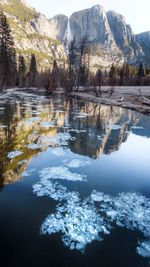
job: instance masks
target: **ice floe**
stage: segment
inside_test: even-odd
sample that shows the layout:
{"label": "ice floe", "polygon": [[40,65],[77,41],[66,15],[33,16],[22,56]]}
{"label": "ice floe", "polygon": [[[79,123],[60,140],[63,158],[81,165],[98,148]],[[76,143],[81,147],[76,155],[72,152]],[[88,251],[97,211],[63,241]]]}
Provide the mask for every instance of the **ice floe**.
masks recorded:
{"label": "ice floe", "polygon": [[45,180],[42,181],[34,185],[33,186],[33,191],[38,197],[47,196],[55,200],[56,201],[61,201],[67,198],[68,196],[66,187],[63,186],[56,182]]}
{"label": "ice floe", "polygon": [[56,124],[56,122],[54,121],[44,121],[46,122],[41,122],[40,125],[41,127],[45,127],[50,128],[55,126]]}
{"label": "ice floe", "polygon": [[7,156],[9,159],[12,159],[23,154],[23,152],[19,151],[11,151],[13,152],[9,152]]}
{"label": "ice floe", "polygon": [[29,144],[28,147],[28,148],[33,150],[40,149],[40,146],[38,144],[32,143],[33,144]]}
{"label": "ice floe", "polygon": [[36,170],[34,167],[33,169],[29,169],[29,170],[23,172],[22,176],[25,177],[31,176]]}
{"label": "ice floe", "polygon": [[19,161],[18,164],[19,165],[23,165],[28,163],[28,161],[26,160],[21,160],[23,161]]}
{"label": "ice floe", "polygon": [[139,194],[135,193],[123,193],[116,197],[113,201],[113,211],[116,211],[115,221],[118,226],[126,227],[127,228],[133,230],[135,229],[141,231],[145,237],[150,237],[150,200],[145,197]]}
{"label": "ice floe", "polygon": [[55,136],[47,137],[47,140],[49,140],[49,143],[52,145],[59,146],[63,146],[61,147],[66,146],[68,145],[68,141],[71,140],[71,135],[69,133],[65,132],[59,132],[61,133],[57,133]]}
{"label": "ice floe", "polygon": [[4,129],[9,128],[7,127],[9,126],[5,125],[0,124],[0,128]]}
{"label": "ice floe", "polygon": [[57,134],[56,138],[58,145],[66,146],[67,145],[69,140],[71,139],[71,135],[67,132],[61,132]]}
{"label": "ice floe", "polygon": [[107,127],[112,130],[117,130],[121,129],[121,125],[117,125],[113,124],[115,125],[108,125]]}
{"label": "ice floe", "polygon": [[90,161],[87,160],[73,159],[72,160],[65,163],[66,166],[70,168],[76,168],[83,167],[90,164]]}
{"label": "ice floe", "polygon": [[45,233],[52,234],[58,232],[62,232],[62,238],[64,245],[72,249],[76,249],[84,252],[85,247],[93,241],[96,240],[100,240],[100,233],[105,233],[109,234],[109,225],[105,223],[105,220],[97,212],[96,208],[92,204],[85,201],[81,202],[78,196],[74,193],[71,198],[69,196],[67,203],[61,206],[61,205],[57,206],[57,213],[49,215],[44,222],[41,227],[41,234],[47,234]]}
{"label": "ice floe", "polygon": [[[80,176],[78,177],[76,173],[72,173],[65,167],[55,167],[43,169],[40,173],[41,181],[33,186],[33,192],[37,194],[37,196],[47,196],[59,202],[56,207],[56,213],[48,216],[43,223],[41,227],[41,234],[52,234],[58,232],[62,232],[62,240],[65,246],[69,247],[71,249],[76,249],[84,252],[85,247],[94,240],[102,240],[105,234],[110,234],[112,228],[116,226],[120,227],[124,227],[130,230],[136,230],[140,231],[146,239],[137,244],[137,253],[144,257],[150,257],[150,200],[147,198],[137,193],[122,193],[115,197],[105,194],[102,192],[93,191],[88,198],[81,200],[78,192],[70,192],[66,187],[61,185],[58,181],[56,183],[54,180],[84,181],[86,177]],[[80,165],[76,160],[73,165],[75,166]]]}
{"label": "ice floe", "polygon": [[55,155],[59,157],[65,156],[66,155],[66,151],[68,150],[65,150],[61,147],[57,147],[55,148],[51,151],[54,155]]}
{"label": "ice floe", "polygon": [[78,118],[82,118],[80,119],[85,118],[87,118],[85,117],[91,116],[91,115],[87,113],[81,113],[83,112],[76,114],[75,117]]}
{"label": "ice floe", "polygon": [[142,256],[148,258],[150,258],[150,239],[146,241],[143,241],[139,242],[137,249],[137,253]]}
{"label": "ice floe", "polygon": [[32,124],[41,120],[41,117],[33,117],[31,118],[27,119],[23,122],[27,125],[32,125]]}
{"label": "ice floe", "polygon": [[62,180],[75,181],[73,182],[80,181],[85,181],[86,179],[86,175],[84,175],[76,173],[70,172],[68,168],[67,167],[59,166],[57,167],[51,167],[45,168],[40,171],[40,177],[45,180],[46,179],[58,180]]}
{"label": "ice floe", "polygon": [[133,126],[132,125],[131,130],[139,130],[143,129],[144,131],[144,128],[140,126]]}

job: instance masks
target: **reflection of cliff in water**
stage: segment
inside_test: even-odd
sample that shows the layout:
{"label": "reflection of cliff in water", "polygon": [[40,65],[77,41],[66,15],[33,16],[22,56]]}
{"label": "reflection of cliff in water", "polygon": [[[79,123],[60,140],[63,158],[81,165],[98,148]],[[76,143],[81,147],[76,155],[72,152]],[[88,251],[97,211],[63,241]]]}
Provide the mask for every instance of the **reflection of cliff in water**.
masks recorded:
{"label": "reflection of cliff in water", "polygon": [[[46,99],[34,100],[29,98],[19,99],[3,103],[0,106],[3,111],[0,115],[0,181],[1,185],[11,183],[18,180],[26,169],[33,156],[42,151],[46,150],[48,146],[52,146],[55,144],[47,143],[44,138],[56,136],[58,132],[66,132],[70,133],[72,140],[69,141],[68,146],[72,152],[88,156],[94,158],[98,158],[103,153],[108,154],[118,150],[121,144],[126,141],[130,130],[135,131],[136,133],[136,128],[132,130],[132,125],[139,125],[143,122],[145,128],[146,126],[146,117],[140,114],[127,110],[118,107],[102,106],[81,101],[60,99]],[[12,151],[21,151],[22,154],[12,159],[8,159],[8,153]],[[41,123],[53,122],[52,127],[42,127]]]}
{"label": "reflection of cliff in water", "polygon": [[[119,107],[102,106],[96,105],[88,104],[88,110],[85,108],[83,108],[79,111],[86,112],[91,115],[82,119],[77,117],[73,118],[72,117],[72,121],[73,129],[77,131],[72,133],[76,138],[75,142],[70,142],[70,147],[73,152],[89,156],[93,158],[98,158],[102,154],[109,154],[115,151],[119,150],[121,144],[126,141],[130,131],[133,131],[132,127],[142,120],[143,115],[132,111],[123,109]],[[89,110],[93,110],[90,113]]]}

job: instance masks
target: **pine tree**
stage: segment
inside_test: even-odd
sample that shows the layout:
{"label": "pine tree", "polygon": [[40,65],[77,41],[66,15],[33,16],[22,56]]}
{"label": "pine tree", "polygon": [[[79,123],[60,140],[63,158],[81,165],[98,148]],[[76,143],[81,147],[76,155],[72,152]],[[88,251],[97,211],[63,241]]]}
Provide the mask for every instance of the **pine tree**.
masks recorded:
{"label": "pine tree", "polygon": [[141,62],[139,67],[137,75],[139,76],[137,77],[144,77],[145,75],[143,66],[142,62]]}
{"label": "pine tree", "polygon": [[71,69],[73,65],[74,67],[75,64],[77,55],[76,51],[75,42],[74,40],[70,43],[69,48],[69,52],[68,56],[69,62],[69,69]]}
{"label": "pine tree", "polygon": [[37,69],[37,65],[36,58],[34,54],[32,54],[31,57],[30,65],[29,70],[29,85],[30,87],[34,87],[36,86],[37,74],[38,73]]}
{"label": "pine tree", "polygon": [[81,67],[80,65],[79,72],[79,85],[82,86],[86,86],[87,82],[87,70],[85,66],[83,64]]}
{"label": "pine tree", "polygon": [[129,85],[130,75],[130,68],[128,64],[126,64],[125,67],[125,73],[126,85]]}
{"label": "pine tree", "polygon": [[8,22],[6,17],[2,11],[0,9],[0,88],[2,89],[7,86],[14,86],[16,81],[17,69],[16,58],[16,54],[14,42],[13,38],[11,34],[11,30]]}
{"label": "pine tree", "polygon": [[99,88],[99,93],[100,97],[102,94],[101,89],[103,77],[102,78],[102,73],[101,69],[98,69],[96,73],[96,78]]}
{"label": "pine tree", "polygon": [[55,86],[56,89],[58,87],[59,89],[60,85],[60,73],[59,68],[57,64],[57,62],[58,61],[54,60],[53,65],[52,74],[53,82]]}
{"label": "pine tree", "polygon": [[120,78],[120,85],[123,86],[124,84],[125,77],[125,73],[124,64],[120,70],[119,74]]}
{"label": "pine tree", "polygon": [[112,65],[109,73],[109,83],[111,86],[115,86],[116,84],[117,77],[117,73],[116,69],[114,65]]}
{"label": "pine tree", "polygon": [[19,55],[19,62],[18,69],[18,73],[19,87],[23,87],[25,86],[26,74],[26,67],[25,60],[23,55]]}

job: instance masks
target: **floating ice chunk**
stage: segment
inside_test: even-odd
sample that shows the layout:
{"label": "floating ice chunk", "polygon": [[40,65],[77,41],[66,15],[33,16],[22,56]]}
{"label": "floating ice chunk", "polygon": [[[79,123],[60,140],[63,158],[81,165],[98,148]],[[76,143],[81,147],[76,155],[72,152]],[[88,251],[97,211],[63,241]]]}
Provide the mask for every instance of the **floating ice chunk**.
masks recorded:
{"label": "floating ice chunk", "polygon": [[54,111],[57,113],[64,113],[64,111],[62,110],[61,110],[58,109]]}
{"label": "floating ice chunk", "polygon": [[40,125],[42,127],[50,127],[50,128],[55,126],[57,124],[55,123],[57,122],[53,121],[48,122],[50,121],[44,121],[46,122],[41,122]]}
{"label": "floating ice chunk", "polygon": [[32,111],[32,114],[40,115],[41,113],[42,112],[36,111]]}
{"label": "floating ice chunk", "polygon": [[7,128],[9,127],[6,125],[4,125],[0,124],[0,128],[4,129]]}
{"label": "floating ice chunk", "polygon": [[37,194],[37,196],[47,196],[59,202],[59,205],[56,206],[56,213],[49,215],[42,225],[41,230],[42,234],[50,234],[58,232],[62,232],[62,239],[65,245],[71,249],[84,250],[87,244],[89,244],[94,240],[100,240],[100,233],[106,234],[110,234],[110,231],[115,224],[120,227],[124,227],[131,230],[138,230],[145,236],[146,240],[139,243],[136,252],[144,257],[150,257],[150,200],[142,195],[135,193],[124,193],[120,194],[116,197],[110,196],[101,192],[94,190],[88,198],[82,201],[81,201],[77,192],[69,192],[67,188],[56,182],[53,180],[85,181],[86,176],[70,172],[67,167],[81,167],[82,161],[73,160],[69,162],[64,161],[65,167],[61,166],[57,167],[46,168],[40,171],[40,182],[33,186],[33,192]]}
{"label": "floating ice chunk", "polygon": [[31,125],[35,122],[37,122],[41,120],[41,117],[33,117],[31,118],[30,118],[26,120],[25,121],[24,123],[28,125]]}
{"label": "floating ice chunk", "polygon": [[121,126],[119,125],[108,125],[107,127],[112,130],[116,130],[121,129]]}
{"label": "floating ice chunk", "polygon": [[58,144],[61,145],[65,145],[65,147],[68,143],[66,142],[69,141],[71,139],[71,135],[69,133],[65,132],[66,133],[58,133],[56,137],[57,141]]}
{"label": "floating ice chunk", "polygon": [[68,145],[68,141],[71,139],[71,135],[70,134],[66,132],[61,132],[63,133],[59,133],[54,136],[50,137],[47,137],[47,141],[48,139],[50,143],[58,146],[66,146]]}
{"label": "floating ice chunk", "polygon": [[145,237],[150,237],[150,200],[145,197],[139,194],[135,193],[123,193],[113,200],[113,208],[117,213],[116,219],[115,217],[116,222],[119,226],[122,225],[127,228],[132,230],[136,229],[140,231],[144,234]]}
{"label": "floating ice chunk", "polygon": [[29,144],[28,147],[30,149],[37,150],[35,149],[40,149],[40,146],[38,144],[32,143],[34,144]]}
{"label": "floating ice chunk", "polygon": [[44,222],[41,227],[41,233],[44,234],[48,233],[49,234],[55,233],[61,231],[63,235],[62,238],[64,245],[68,247],[72,250],[73,249],[84,251],[85,247],[93,241],[96,240],[100,240],[99,233],[109,233],[109,225],[106,225],[104,219],[98,215],[95,207],[85,201],[81,202],[80,201],[79,197],[75,196],[75,199],[72,195],[72,198],[69,197],[66,205],[62,206],[57,206],[57,213],[52,215],[48,216]]}
{"label": "floating ice chunk", "polygon": [[37,170],[34,168],[23,172],[22,176],[25,177],[31,176],[32,174],[33,173]]}
{"label": "floating ice chunk", "polygon": [[92,194],[90,196],[91,200],[95,202],[112,203],[111,202],[111,197],[110,196],[105,194],[101,192],[97,192],[96,190],[93,190]]}
{"label": "floating ice chunk", "polygon": [[69,140],[74,141],[78,138],[74,137],[70,137],[72,138]]}
{"label": "floating ice chunk", "polygon": [[21,160],[23,161],[19,161],[18,164],[20,165],[27,164],[28,161],[26,160]]}
{"label": "floating ice chunk", "polygon": [[34,185],[33,186],[33,192],[37,194],[38,197],[47,196],[55,200],[56,201],[61,201],[67,198],[68,195],[66,187],[65,187],[61,185],[56,182],[45,180],[42,181]]}
{"label": "floating ice chunk", "polygon": [[80,113],[75,115],[76,118],[87,118],[85,117],[90,116],[90,114],[86,113],[84,113],[80,112]]}
{"label": "floating ice chunk", "polygon": [[139,126],[132,126],[131,129],[140,130],[141,129],[145,129],[143,127]]}
{"label": "floating ice chunk", "polygon": [[114,220],[116,218],[117,214],[118,213],[114,210],[110,210],[108,211],[107,212],[107,216],[110,217]]}
{"label": "floating ice chunk", "polygon": [[58,148],[54,148],[52,151],[53,154],[60,157],[65,155],[66,153],[66,151],[61,147],[56,147]]}
{"label": "floating ice chunk", "polygon": [[9,159],[12,159],[23,154],[23,152],[19,151],[11,151],[13,152],[9,152],[7,156]]}
{"label": "floating ice chunk", "polygon": [[40,147],[56,146],[57,144],[57,140],[55,136],[54,137],[40,136],[38,139],[38,143]]}
{"label": "floating ice chunk", "polygon": [[98,135],[97,136],[98,140],[102,140],[102,136]]}
{"label": "floating ice chunk", "polygon": [[[38,143],[39,147],[46,147],[50,146],[54,147],[59,146],[67,146],[68,143],[66,142],[71,138],[70,134],[66,133],[59,133],[54,136],[46,137],[47,136],[42,136],[38,139]],[[57,151],[56,147],[55,150],[56,148],[56,154],[53,149],[52,153],[53,153],[58,155],[60,151]],[[63,151],[63,148],[62,149]]]}
{"label": "floating ice chunk", "polygon": [[[104,212],[106,217],[109,222],[113,221],[120,227],[125,227],[128,229],[141,231],[146,238],[149,237],[150,239],[150,200],[143,196],[139,194],[135,193],[124,193],[120,194],[116,197],[112,197],[108,195],[106,195],[100,192],[93,191],[91,195],[91,199],[95,202],[100,202],[99,210],[100,212]],[[150,248],[150,242],[141,242],[142,246],[139,246],[137,250],[139,254],[147,255],[147,258],[149,254],[150,256],[150,251],[148,252]]]}
{"label": "floating ice chunk", "polygon": [[74,159],[72,160],[66,164],[67,167],[72,168],[77,168],[85,166],[90,164],[91,163],[87,160]]}
{"label": "floating ice chunk", "polygon": [[99,202],[103,201],[104,196],[103,193],[94,191],[91,195],[91,199],[95,202]]}
{"label": "floating ice chunk", "polygon": [[61,166],[57,167],[53,167],[45,168],[44,169],[40,171],[40,177],[44,179],[61,180],[65,180],[77,182],[75,181],[85,181],[86,179],[86,175],[82,175],[77,173],[73,173],[68,170],[68,168]]}
{"label": "floating ice chunk", "polygon": [[137,253],[142,256],[145,257],[150,258],[150,239],[147,241],[145,241],[139,242],[137,249]]}

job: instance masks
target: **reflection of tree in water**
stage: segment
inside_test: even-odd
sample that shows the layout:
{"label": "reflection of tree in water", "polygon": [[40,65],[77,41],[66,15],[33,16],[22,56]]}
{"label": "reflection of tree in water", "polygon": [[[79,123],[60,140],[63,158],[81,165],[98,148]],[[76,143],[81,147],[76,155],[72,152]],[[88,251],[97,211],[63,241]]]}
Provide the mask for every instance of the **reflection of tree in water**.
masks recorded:
{"label": "reflection of tree in water", "polygon": [[[21,108],[27,102],[22,102],[15,104],[6,104],[5,109],[3,115],[0,119],[0,123],[3,127],[0,128],[0,182],[2,186],[5,183],[9,183],[17,181],[21,176],[22,172],[24,172],[27,167],[29,162],[33,156],[37,154],[40,151],[37,149],[28,149],[28,145],[38,141],[38,137],[44,134],[44,135],[48,134],[48,130],[40,128],[38,124],[39,122],[34,123],[30,125],[26,124],[26,121],[31,118],[37,116],[32,114],[33,110],[37,111],[36,106],[30,107],[27,105]],[[10,151],[16,151],[20,150],[24,153],[19,156],[12,159],[7,158]],[[35,130],[39,130],[39,135],[35,134]],[[47,118],[47,114],[44,114],[45,118],[45,121]]]}
{"label": "reflection of tree in water", "polygon": [[[46,99],[46,101],[41,98],[37,101],[29,97],[22,99],[17,98],[17,101],[13,102],[9,101],[5,104],[5,108],[3,116],[0,116],[0,124],[7,126],[0,128],[0,170],[1,184],[15,181],[20,178],[23,171],[25,170],[33,156],[44,149],[29,149],[27,145],[34,144],[38,144],[43,137],[56,136],[58,132],[70,133],[72,140],[69,141],[68,145],[72,152],[96,158],[98,158],[103,153],[110,153],[119,149],[121,143],[126,141],[128,135],[127,133],[133,125],[138,123],[139,119],[142,120],[142,115],[137,115],[137,113],[123,109],[119,107],[103,106],[76,99],[71,99],[67,100],[60,95],[53,99]],[[20,149],[23,153],[23,154],[11,160],[7,156],[9,151],[15,151]],[[52,128],[40,127],[39,124],[45,121],[54,122],[54,126]],[[38,119],[29,123],[26,122],[34,117]],[[113,129],[113,125],[120,125],[119,129]]]}

